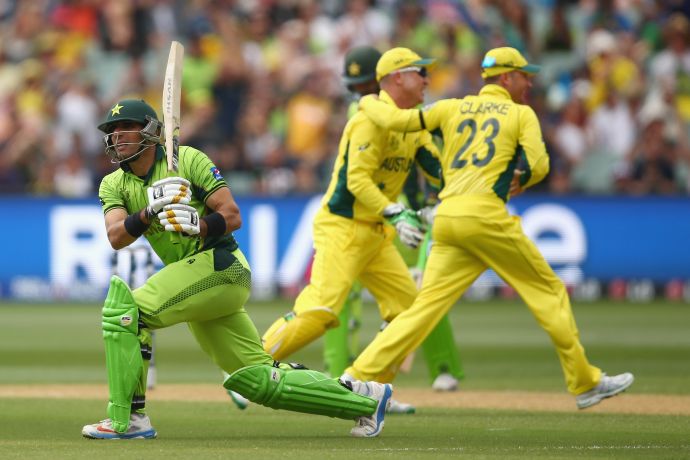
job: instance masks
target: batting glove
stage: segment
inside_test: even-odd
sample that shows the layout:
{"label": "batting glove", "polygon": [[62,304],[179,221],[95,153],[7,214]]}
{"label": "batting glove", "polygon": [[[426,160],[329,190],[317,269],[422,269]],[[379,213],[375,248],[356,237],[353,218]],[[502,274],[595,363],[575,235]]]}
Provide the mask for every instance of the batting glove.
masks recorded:
{"label": "batting glove", "polygon": [[151,215],[156,214],[165,206],[171,204],[188,204],[191,199],[191,190],[189,181],[180,177],[170,177],[157,181],[147,188],[148,204],[147,214]]}
{"label": "batting glove", "polygon": [[412,248],[417,248],[424,237],[423,228],[423,224],[417,216],[415,212],[398,203],[386,207],[383,212],[383,216],[395,227],[401,242],[406,245]]}
{"label": "batting glove", "polygon": [[191,206],[184,204],[171,204],[163,207],[162,211],[158,215],[159,221],[166,231],[182,233],[192,236],[199,234],[200,230],[199,217],[197,210]]}

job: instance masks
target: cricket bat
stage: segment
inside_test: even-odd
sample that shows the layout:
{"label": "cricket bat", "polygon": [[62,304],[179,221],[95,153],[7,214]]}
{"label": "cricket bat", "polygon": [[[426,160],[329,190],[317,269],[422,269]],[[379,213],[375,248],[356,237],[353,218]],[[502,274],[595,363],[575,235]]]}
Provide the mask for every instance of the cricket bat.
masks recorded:
{"label": "cricket bat", "polygon": [[171,45],[165,73],[162,98],[162,106],[165,142],[165,147],[168,167],[168,171],[177,172],[178,168],[179,152],[179,136],[181,119],[180,114],[181,97],[182,69],[184,54],[184,48],[182,44],[174,40]]}

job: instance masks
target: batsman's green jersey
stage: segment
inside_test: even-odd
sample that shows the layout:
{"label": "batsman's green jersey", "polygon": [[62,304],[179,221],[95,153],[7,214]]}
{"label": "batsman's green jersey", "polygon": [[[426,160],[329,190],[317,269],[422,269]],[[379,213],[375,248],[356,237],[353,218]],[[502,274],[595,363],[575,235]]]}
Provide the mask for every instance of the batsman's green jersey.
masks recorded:
{"label": "batsman's green jersey", "polygon": [[[99,191],[99,196],[104,214],[115,208],[123,208],[130,214],[147,206],[147,188],[153,183],[169,176],[164,150],[160,145],[156,148],[156,161],[145,177],[139,177],[133,174],[125,162],[121,168],[108,175],[102,180]],[[188,179],[191,184],[192,198],[189,204],[197,210],[200,217],[205,215],[205,200],[219,188],[227,186],[218,169],[203,152],[188,146],[180,146],[180,155],[178,176]],[[154,220],[144,235],[156,253],[166,265],[203,250],[219,246],[229,247],[233,250],[238,246],[231,233],[221,237],[183,237],[173,232],[166,232],[158,220]]]}
{"label": "batsman's green jersey", "polygon": [[[156,218],[144,235],[166,266],[133,293],[142,320],[149,329],[158,329],[185,321],[199,343],[221,368],[230,373],[243,366],[272,362],[272,358],[263,352],[256,328],[244,310],[244,304],[249,295],[251,279],[249,266],[232,235],[204,238],[165,231]],[[126,164],[103,179],[99,191],[99,195],[104,213],[116,208],[123,208],[130,214],[147,206],[147,187],[154,182],[169,176],[165,154],[162,146],[157,146],[155,162],[144,178],[134,175]],[[180,146],[178,176],[186,178],[191,183],[192,195],[191,204],[203,217],[206,213],[205,201],[214,191],[227,186],[217,167],[203,152],[188,146]],[[227,330],[237,331],[232,340],[228,340]]]}
{"label": "batsman's green jersey", "polygon": [[439,196],[441,200],[432,229],[433,245],[428,259],[421,290],[413,305],[394,320],[367,348],[347,371],[357,378],[370,378],[418,346],[463,293],[487,268],[491,268],[518,292],[553,342],[559,357],[569,392],[578,395],[594,387],[600,379],[601,370],[589,364],[580,341],[565,287],[535,246],[522,232],[519,218],[508,214],[506,206],[511,181],[517,168],[526,171],[521,177],[521,184],[527,187],[540,181],[548,171],[549,164],[538,120],[533,110],[527,106],[513,102],[508,92],[499,85],[488,84],[475,96],[441,101],[423,110],[400,110],[388,103],[367,98],[362,99],[361,108],[379,125],[403,131],[425,129],[439,132],[445,142],[440,161],[443,168],[444,186]]}

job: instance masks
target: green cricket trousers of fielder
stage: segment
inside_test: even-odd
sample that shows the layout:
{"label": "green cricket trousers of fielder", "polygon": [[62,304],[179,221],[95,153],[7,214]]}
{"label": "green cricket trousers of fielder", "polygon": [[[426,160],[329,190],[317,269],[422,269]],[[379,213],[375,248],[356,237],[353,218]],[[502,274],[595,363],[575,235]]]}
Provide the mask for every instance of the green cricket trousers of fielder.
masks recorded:
{"label": "green cricket trousers of fielder", "polygon": [[251,275],[247,261],[239,249],[216,248],[204,251],[168,265],[154,275],[141,287],[132,292],[120,278],[113,276],[103,310],[103,324],[110,395],[108,413],[117,432],[127,431],[130,411],[144,411],[147,367],[150,356],[150,331],[185,322],[204,352],[210,356],[214,363],[230,375],[223,384],[228,388],[238,391],[252,401],[278,409],[285,409],[348,419],[373,414],[378,401],[360,395],[321,373],[277,363],[263,350],[258,332],[243,306],[249,296]]}
{"label": "green cricket trousers of fielder", "polygon": [[[548,333],[557,352],[569,392],[575,395],[591,390],[600,379],[601,371],[589,363],[582,346],[565,287],[535,246],[524,234],[518,217],[510,216],[502,203],[495,199],[484,199],[481,215],[436,215],[433,227],[433,238],[435,242],[430,254],[421,290],[412,306],[388,325],[360,355],[347,372],[362,381],[370,378],[418,346],[478,276],[491,267],[499,276],[515,289],[527,305],[542,328]],[[464,199],[476,204],[481,198],[472,196]]]}

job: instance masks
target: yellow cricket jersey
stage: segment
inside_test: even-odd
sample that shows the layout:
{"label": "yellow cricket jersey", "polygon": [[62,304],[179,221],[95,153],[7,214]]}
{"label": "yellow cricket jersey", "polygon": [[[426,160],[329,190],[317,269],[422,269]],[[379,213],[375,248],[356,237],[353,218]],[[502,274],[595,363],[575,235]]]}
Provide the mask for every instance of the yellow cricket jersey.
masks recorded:
{"label": "yellow cricket jersey", "polygon": [[444,144],[441,160],[444,184],[439,197],[442,201],[439,213],[450,214],[451,203],[462,203],[466,212],[472,200],[462,199],[469,196],[481,208],[483,201],[480,197],[499,198],[504,202],[509,201],[508,193],[514,170],[518,167],[526,172],[521,178],[522,187],[528,187],[542,181],[549,169],[549,159],[546,152],[538,119],[531,107],[513,102],[508,92],[500,86],[488,83],[478,94],[459,99],[442,100],[423,109],[399,110],[386,101],[365,97],[360,102],[361,109],[377,124],[385,128],[409,131],[425,129],[441,136]]}
{"label": "yellow cricket jersey", "polygon": [[[426,131],[411,133],[405,133],[384,129],[376,125],[363,112],[358,112],[347,123],[342,136],[330,183],[322,202],[322,211],[357,220],[376,223],[384,221],[381,214],[385,207],[396,202],[408,175],[415,163],[419,164],[428,180],[435,185],[439,184],[440,171],[439,154],[430,134]],[[382,90],[379,97],[395,108],[395,102]]]}

